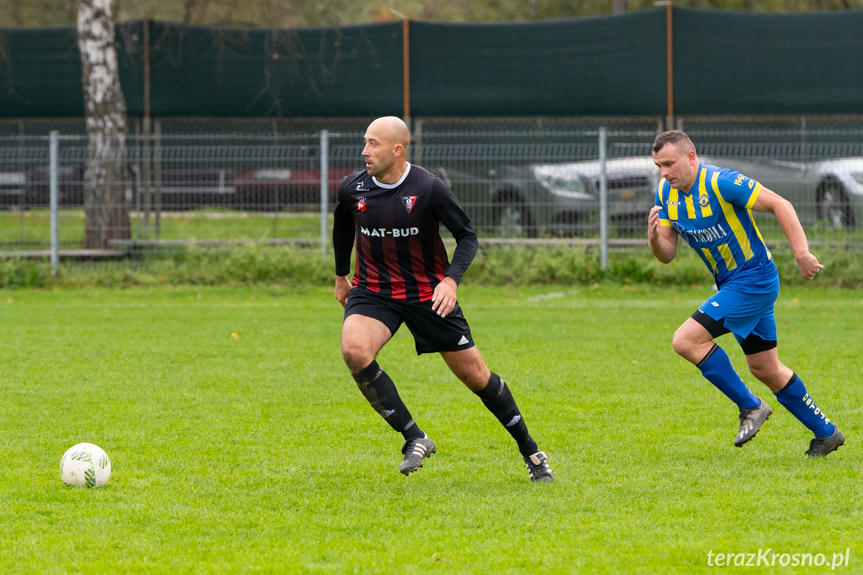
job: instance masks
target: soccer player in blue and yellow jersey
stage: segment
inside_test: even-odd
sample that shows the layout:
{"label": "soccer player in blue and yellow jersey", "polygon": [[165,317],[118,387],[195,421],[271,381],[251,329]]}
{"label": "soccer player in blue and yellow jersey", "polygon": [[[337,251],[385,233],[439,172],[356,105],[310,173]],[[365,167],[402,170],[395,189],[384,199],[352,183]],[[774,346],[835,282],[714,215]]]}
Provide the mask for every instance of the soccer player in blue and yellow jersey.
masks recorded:
{"label": "soccer player in blue and yellow jersey", "polygon": [[789,241],[801,275],[812,280],[823,267],[809,250],[807,239],[792,204],[756,181],[738,172],[701,163],[691,140],[683,131],[674,130],[657,135],[653,147],[653,160],[659,168],[661,178],[648,219],[648,240],[651,251],[662,263],[669,263],[676,255],[679,236],[689,243],[713,274],[718,291],[701,305],[675,332],[672,344],[676,352],[698,367],[702,374],[737,405],[740,411],[740,429],[733,443],[738,447],[751,440],[772,413],[768,404],[751,392],[733,368],[725,352],[712,340],[728,332],[733,333],[745,355],[750,372],[773,392],[777,400],[814,434],[806,454],[810,456],[825,456],[844,444],[843,433],[817,406],[798,375],[778,360],[774,304],[779,292],[779,276],[771,255],[755,223],[753,212],[772,212]]}
{"label": "soccer player in blue and yellow jersey", "polygon": [[[350,174],[340,183],[334,217],[333,237],[336,274],[334,296],[345,308],[341,345],[343,358],[363,395],[388,424],[404,436],[400,472],[406,476],[423,466],[423,460],[437,450],[434,442],[422,431],[403,402],[390,376],[377,365],[376,356],[404,322],[413,335],[417,353],[439,352],[453,373],[480,398],[516,441],[532,481],[553,482],[546,454],[538,449],[504,380],[490,371],[472,339],[470,329],[457,300],[457,288],[479,246],[469,218],[445,183],[428,171],[405,160],[411,136],[405,123],[397,117],[381,117],[368,125],[362,155],[367,169]],[[439,232],[441,223],[453,234],[457,244],[450,263]],[[351,254],[356,247],[356,260],[353,281],[349,278]]]}

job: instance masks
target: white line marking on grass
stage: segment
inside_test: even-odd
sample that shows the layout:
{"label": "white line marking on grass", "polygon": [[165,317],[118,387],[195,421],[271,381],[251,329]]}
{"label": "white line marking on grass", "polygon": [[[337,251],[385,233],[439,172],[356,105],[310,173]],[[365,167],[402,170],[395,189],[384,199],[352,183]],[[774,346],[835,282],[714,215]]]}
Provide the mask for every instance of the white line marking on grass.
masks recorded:
{"label": "white line marking on grass", "polygon": [[553,292],[546,294],[541,294],[529,297],[526,301],[531,303],[535,302],[539,302],[547,300],[564,298],[568,295],[574,295],[578,292],[573,291],[571,292]]}

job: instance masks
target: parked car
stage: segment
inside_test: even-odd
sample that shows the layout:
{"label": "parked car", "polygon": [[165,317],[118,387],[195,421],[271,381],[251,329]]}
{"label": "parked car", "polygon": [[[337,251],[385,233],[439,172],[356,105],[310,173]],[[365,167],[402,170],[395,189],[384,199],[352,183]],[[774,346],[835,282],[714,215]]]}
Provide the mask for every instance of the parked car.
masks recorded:
{"label": "parked car", "polygon": [[[321,171],[319,166],[291,168],[282,166],[238,171],[235,176],[235,183],[237,190],[237,207],[267,211],[288,209],[301,210],[320,204],[321,191]],[[335,199],[338,182],[353,171],[355,167],[348,168],[331,165],[328,169],[328,202],[332,203]]]}
{"label": "parked car", "polygon": [[834,228],[852,228],[863,223],[863,157],[850,157],[831,160],[826,160],[814,163],[809,184],[810,188],[815,190],[816,218],[826,220]]}
{"label": "parked car", "polygon": [[23,204],[26,191],[26,184],[27,180],[26,173],[22,171],[5,171],[0,171],[0,208],[6,209],[19,207]]}
{"label": "parked car", "polygon": [[806,223],[821,221],[836,229],[855,227],[863,221],[863,157],[850,157],[807,162],[778,160],[767,158],[751,158],[702,156],[701,160],[705,163],[733,169],[741,172],[781,195],[793,203],[801,220]]}
{"label": "parked car", "polygon": [[[286,209],[307,209],[320,203],[320,169],[292,169],[275,167],[267,169],[236,169],[226,166],[208,166],[174,163],[164,165],[157,171],[153,166],[147,174],[138,163],[127,163],[126,198],[129,206],[138,209],[187,210],[207,207],[275,211]],[[36,166],[25,172],[0,172],[0,207],[22,209],[47,207],[49,203],[49,174],[47,166]],[[84,163],[60,165],[58,172],[60,206],[65,207],[81,207],[84,203]],[[334,201],[338,181],[353,170],[348,168],[330,167],[329,172],[329,201]]]}
{"label": "parked car", "polygon": [[133,183],[129,189],[135,191],[127,198],[131,206],[144,210],[148,204],[154,209],[171,210],[187,210],[207,207],[230,208],[235,206],[237,199],[234,170],[224,167],[201,167],[194,165],[170,165],[163,167],[158,171],[151,169],[149,173],[150,185],[146,186],[146,178],[140,165],[129,165],[130,177]]}
{"label": "parked car", "polygon": [[[440,167],[434,169],[450,187],[471,215],[478,229],[492,229],[504,236],[571,235],[582,233],[597,234],[600,209],[600,161],[592,160],[560,163],[535,163],[522,166],[498,166],[470,172]],[[626,233],[643,230],[658,180],[658,170],[649,157],[627,157],[606,160],[606,171],[608,202],[608,215],[619,232]]]}
{"label": "parked car", "polygon": [[[50,179],[48,166],[37,165],[23,171],[13,172],[0,172],[0,208],[7,209],[19,209],[23,210],[42,207],[48,207],[50,203]],[[83,167],[74,165],[59,165],[58,170],[58,200],[60,206],[78,206],[83,205]]]}

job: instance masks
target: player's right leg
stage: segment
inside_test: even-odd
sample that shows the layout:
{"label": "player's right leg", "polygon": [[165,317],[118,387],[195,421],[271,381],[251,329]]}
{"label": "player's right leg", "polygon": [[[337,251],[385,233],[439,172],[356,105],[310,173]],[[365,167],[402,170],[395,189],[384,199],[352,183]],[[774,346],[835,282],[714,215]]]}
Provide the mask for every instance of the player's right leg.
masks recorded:
{"label": "player's right leg", "polygon": [[342,332],[341,349],[344,360],[361,392],[370,404],[393,429],[401,433],[405,440],[402,449],[404,457],[399,469],[405,476],[422,466],[422,459],[435,452],[435,446],[414,421],[408,409],[403,402],[392,380],[386,372],[381,369],[375,359],[377,354],[398,328],[400,320],[396,314],[375,302],[364,302],[364,297],[356,297],[353,289],[347,303]]}

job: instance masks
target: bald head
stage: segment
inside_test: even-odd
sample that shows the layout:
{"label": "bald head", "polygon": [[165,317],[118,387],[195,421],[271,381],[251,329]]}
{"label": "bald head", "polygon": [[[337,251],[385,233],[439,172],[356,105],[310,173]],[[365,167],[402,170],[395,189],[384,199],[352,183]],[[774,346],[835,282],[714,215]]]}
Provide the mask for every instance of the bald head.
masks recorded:
{"label": "bald head", "polygon": [[404,121],[397,117],[389,116],[376,119],[368,127],[365,134],[365,146],[361,155],[365,158],[367,173],[385,183],[393,183],[397,181],[406,168],[407,149],[410,141],[410,133]]}
{"label": "bald head", "polygon": [[379,117],[371,123],[367,129],[367,133],[374,131],[381,139],[392,145],[401,144],[406,151],[410,142],[410,135],[408,127],[402,119],[394,116]]}

